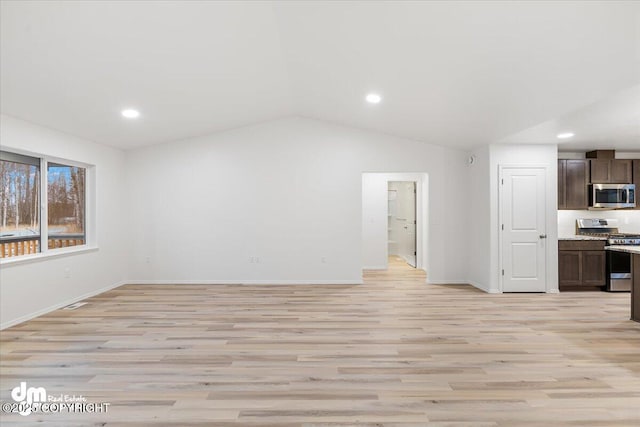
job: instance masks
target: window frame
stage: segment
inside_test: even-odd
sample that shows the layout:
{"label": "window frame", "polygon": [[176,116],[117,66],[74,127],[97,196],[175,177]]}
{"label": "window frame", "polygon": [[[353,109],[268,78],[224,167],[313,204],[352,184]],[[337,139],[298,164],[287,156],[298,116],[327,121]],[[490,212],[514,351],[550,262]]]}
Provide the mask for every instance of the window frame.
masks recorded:
{"label": "window frame", "polygon": [[[95,225],[95,165],[78,161],[3,146],[0,150],[9,155],[7,160],[11,161],[11,157],[17,158],[26,157],[39,159],[40,177],[40,189],[39,193],[40,213],[40,252],[35,254],[19,255],[0,259],[0,265],[5,266],[62,256],[98,250]],[[48,167],[49,163],[66,166],[85,168],[84,238],[85,243],[81,245],[50,249],[48,247],[49,232],[48,221]]]}

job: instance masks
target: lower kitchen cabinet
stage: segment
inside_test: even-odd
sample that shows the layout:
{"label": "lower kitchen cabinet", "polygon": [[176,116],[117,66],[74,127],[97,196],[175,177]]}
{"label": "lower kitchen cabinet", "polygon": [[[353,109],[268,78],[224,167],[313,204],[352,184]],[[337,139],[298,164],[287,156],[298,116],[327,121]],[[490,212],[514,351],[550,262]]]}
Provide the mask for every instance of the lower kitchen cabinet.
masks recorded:
{"label": "lower kitchen cabinet", "polygon": [[559,287],[578,287],[582,286],[587,287],[602,286],[606,286],[606,254],[604,249],[606,242],[602,240],[559,240],[558,262],[559,272]]}
{"label": "lower kitchen cabinet", "polygon": [[606,254],[604,250],[600,251],[590,251],[581,251],[583,264],[582,269],[582,284],[588,286],[606,286]]}
{"label": "lower kitchen cabinet", "polygon": [[574,286],[582,284],[582,260],[581,251],[575,251],[559,250],[558,260],[559,270],[559,286]]}

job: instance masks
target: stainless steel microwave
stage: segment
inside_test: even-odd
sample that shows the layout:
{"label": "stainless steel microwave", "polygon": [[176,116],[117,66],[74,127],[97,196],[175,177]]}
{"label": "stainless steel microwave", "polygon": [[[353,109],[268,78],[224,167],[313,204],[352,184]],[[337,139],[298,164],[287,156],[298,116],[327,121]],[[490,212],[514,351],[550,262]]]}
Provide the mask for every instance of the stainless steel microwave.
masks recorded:
{"label": "stainless steel microwave", "polygon": [[589,206],[593,208],[630,208],[636,206],[636,199],[635,184],[591,184],[589,187]]}

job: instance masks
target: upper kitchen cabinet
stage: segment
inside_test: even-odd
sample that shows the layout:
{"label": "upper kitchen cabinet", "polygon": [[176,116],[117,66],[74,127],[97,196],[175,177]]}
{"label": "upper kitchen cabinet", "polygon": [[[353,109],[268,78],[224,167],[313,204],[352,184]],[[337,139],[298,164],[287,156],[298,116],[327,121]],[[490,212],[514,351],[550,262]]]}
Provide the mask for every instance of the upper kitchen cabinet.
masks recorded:
{"label": "upper kitchen cabinet", "polygon": [[558,209],[575,210],[588,209],[588,187],[590,174],[589,165],[589,160],[584,160],[558,160]]}
{"label": "upper kitchen cabinet", "polygon": [[565,190],[566,186],[566,160],[558,160],[558,166],[557,170],[558,178],[558,186],[557,190],[558,204],[558,209],[566,209],[566,194]]}
{"label": "upper kitchen cabinet", "polygon": [[633,161],[624,159],[591,159],[591,183],[613,183],[626,184],[631,183],[633,178],[632,169]]}

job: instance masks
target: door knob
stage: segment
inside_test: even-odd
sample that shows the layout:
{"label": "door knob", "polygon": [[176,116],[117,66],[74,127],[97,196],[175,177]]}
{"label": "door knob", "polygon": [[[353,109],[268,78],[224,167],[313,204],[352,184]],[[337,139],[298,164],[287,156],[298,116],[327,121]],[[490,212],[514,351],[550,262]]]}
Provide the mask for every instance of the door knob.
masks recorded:
{"label": "door knob", "polygon": [[539,238],[542,239],[546,239],[547,237],[547,235],[546,234],[543,234],[539,235]]}

